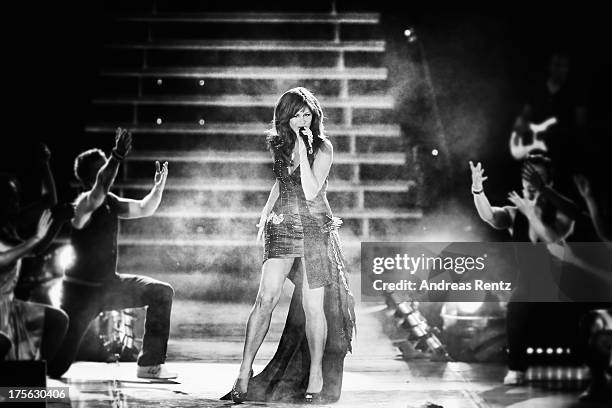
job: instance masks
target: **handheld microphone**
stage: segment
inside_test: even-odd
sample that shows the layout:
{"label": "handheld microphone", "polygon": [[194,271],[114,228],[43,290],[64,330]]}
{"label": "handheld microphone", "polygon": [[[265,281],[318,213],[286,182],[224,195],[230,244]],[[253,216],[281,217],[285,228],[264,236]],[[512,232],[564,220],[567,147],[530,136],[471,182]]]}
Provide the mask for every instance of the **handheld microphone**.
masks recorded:
{"label": "handheld microphone", "polygon": [[304,127],[300,127],[299,130],[300,134],[304,139],[308,146],[308,154],[313,154],[313,150],[311,137],[307,136],[309,135],[304,134],[304,132],[306,128]]}

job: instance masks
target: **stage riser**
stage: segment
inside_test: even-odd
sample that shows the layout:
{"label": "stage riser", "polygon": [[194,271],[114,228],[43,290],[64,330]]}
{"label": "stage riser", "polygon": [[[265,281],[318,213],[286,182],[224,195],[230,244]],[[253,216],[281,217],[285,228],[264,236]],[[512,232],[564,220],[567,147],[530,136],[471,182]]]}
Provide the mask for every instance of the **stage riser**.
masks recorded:
{"label": "stage riser", "polygon": [[[273,106],[265,107],[197,106],[174,106],[161,104],[138,106],[136,111],[131,104],[114,105],[102,104],[95,104],[89,116],[90,123],[106,122],[112,117],[117,122],[131,122],[135,119],[135,123],[153,125],[157,123],[158,118],[162,120],[162,124],[179,123],[197,123],[201,119],[211,122],[230,122],[234,121],[245,122],[270,122],[273,112]],[[389,109],[379,109],[353,108],[353,124],[394,124],[395,112]],[[342,122],[344,113],[342,108],[326,108],[326,116],[330,121],[335,123]]]}
{"label": "stage riser", "polygon": [[[103,58],[108,62],[106,67],[115,68],[141,68],[146,67],[150,68],[163,67],[174,67],[179,66],[184,67],[221,66],[225,65],[234,66],[277,66],[281,65],[311,67],[334,67],[338,65],[339,52],[333,51],[232,51],[174,50],[144,50],[104,49]],[[349,52],[344,57],[344,64],[348,67],[384,67],[384,55],[367,52]]]}
{"label": "stage riser", "polygon": [[[229,24],[205,22],[151,22],[118,21],[108,30],[109,40],[135,41],[151,39],[156,40],[234,39],[285,40],[333,40],[335,35],[334,25],[326,23],[298,24],[294,23],[237,23]],[[375,25],[349,24],[342,24],[340,28],[340,35],[343,40],[367,40],[378,39],[382,37],[380,28]]]}
{"label": "stage riser", "polygon": [[[216,178],[241,178],[246,177],[259,179],[271,177],[272,172],[272,163],[238,163],[234,162],[228,163],[186,163],[174,162],[170,160],[172,168],[170,177],[214,180]],[[361,180],[385,180],[397,178],[408,179],[407,170],[403,166],[391,165],[369,165],[360,164]],[[142,162],[129,162],[127,173],[131,179],[151,178],[154,173],[154,164],[153,160]],[[354,165],[350,164],[335,164],[330,173],[330,180],[347,180],[351,178]],[[166,160],[167,158],[160,156],[158,160]]]}
{"label": "stage riser", "polygon": [[[142,238],[150,240],[177,239],[214,240],[221,236],[228,239],[245,240],[254,239],[257,232],[255,225],[258,221],[258,217],[233,219],[195,218],[160,218],[144,220],[133,220],[122,222],[121,232],[127,236]],[[414,226],[414,220],[383,220],[374,218],[369,220],[370,237],[400,236]],[[362,235],[363,231],[361,219],[345,217],[343,228],[346,235],[356,238]]]}
{"label": "stage riser", "polygon": [[[148,150],[158,149],[163,150],[170,150],[178,146],[186,150],[199,150],[203,149],[222,150],[227,150],[266,151],[266,136],[262,130],[266,127],[262,127],[260,135],[230,135],[220,134],[216,135],[185,133],[134,133],[134,147],[139,149]],[[399,138],[387,138],[360,136],[356,138],[355,147],[357,153],[368,153],[399,151],[405,143]],[[106,146],[114,133],[108,132],[101,133],[87,132],[87,142],[92,146]],[[351,152],[351,136],[330,136],[335,152]]]}
{"label": "stage riser", "polygon": [[[175,212],[186,210],[205,212],[208,210],[212,212],[229,210],[257,212],[261,210],[267,201],[269,191],[256,192],[234,191],[229,192],[219,191],[204,191],[200,192],[176,191],[169,190],[165,194],[162,205],[158,208],[160,212]],[[398,212],[404,211],[409,202],[410,195],[402,192],[394,193],[385,193],[375,192],[373,193],[365,193],[364,209],[372,209],[381,208],[383,203],[385,208],[396,208]],[[328,199],[335,212],[346,210],[360,209],[357,205],[357,192],[329,192]],[[140,198],[148,192],[141,190],[132,190],[124,189],[122,196]]]}
{"label": "stage riser", "polygon": [[[340,94],[341,86],[341,81],[336,79],[302,79],[298,80],[242,79],[208,78],[204,80],[204,85],[200,85],[200,80],[196,78],[173,78],[160,75],[159,79],[154,77],[141,79],[141,96],[168,95],[220,95],[229,94],[260,95],[263,91],[269,94],[275,94],[279,95],[291,88],[301,86],[314,90],[318,96],[336,96]],[[132,77],[99,77],[96,82],[95,96],[138,95],[139,79]],[[388,82],[384,80],[347,80],[349,94],[383,94]],[[158,84],[158,79],[162,80],[161,84]]]}
{"label": "stage riser", "polygon": [[[150,13],[154,4],[156,12],[194,12],[198,13],[207,12],[224,12],[241,6],[245,8],[245,2],[241,0],[226,0],[222,2],[210,2],[187,0],[133,0],[128,2],[121,0],[109,0],[106,2],[114,10],[121,10],[125,12],[131,12]],[[248,5],[248,10],[254,11],[275,12],[330,12],[332,8],[332,1],[301,2],[283,3],[276,0],[259,0]],[[371,11],[372,9],[370,2],[350,0],[337,0],[334,2],[337,11]]]}
{"label": "stage riser", "polygon": [[[172,95],[222,95],[229,94],[260,95],[262,92],[279,95],[291,88],[301,86],[314,90],[319,97],[328,96],[336,97],[341,92],[341,80],[335,79],[306,79],[294,80],[272,79],[241,79],[207,78],[201,86],[199,78],[177,78],[161,76],[159,78],[149,77],[141,79],[141,96]],[[139,79],[132,77],[104,77],[97,78],[95,96],[138,95]],[[349,94],[375,94],[382,95],[387,87],[387,80],[346,80]],[[158,85],[158,79],[163,81]],[[271,121],[271,116],[267,121]]]}
{"label": "stage riser", "polygon": [[[270,126],[274,104],[287,89],[302,85],[313,90],[324,107],[326,126],[334,144],[334,164],[330,173],[328,196],[334,214],[344,219],[341,235],[353,252],[358,249],[360,240],[401,240],[423,215],[417,206],[419,174],[412,157],[410,137],[400,129],[390,67],[396,66],[386,48],[385,33],[378,13],[353,13],[349,4],[338,5],[339,13],[332,13],[332,1],[321,6],[310,4],[281,4],[264,1],[248,6],[248,12],[227,12],[227,8],[205,2],[164,2],[115,5],[102,38],[99,75],[93,83],[90,107],[81,148],[98,146],[110,150],[116,125],[134,130],[133,152],[123,164],[112,191],[130,198],[143,198],[151,184],[155,160],[170,161],[170,172],[163,201],[153,218],[122,221],[119,241],[121,270],[166,272],[186,297],[218,298],[228,291],[240,290],[233,275],[250,279],[244,290],[254,296],[261,262],[261,248],[254,245],[259,215],[274,182],[271,157],[265,146],[265,132]],[[209,291],[206,295],[193,290],[189,277],[198,279]]]}

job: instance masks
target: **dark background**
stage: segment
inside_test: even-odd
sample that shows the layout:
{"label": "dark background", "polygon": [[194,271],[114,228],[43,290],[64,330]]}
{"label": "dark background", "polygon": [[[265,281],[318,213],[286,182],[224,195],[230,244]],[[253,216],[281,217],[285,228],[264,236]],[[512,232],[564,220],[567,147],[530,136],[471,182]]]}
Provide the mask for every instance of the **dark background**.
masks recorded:
{"label": "dark background", "polygon": [[[400,78],[407,67],[401,65],[402,60],[418,60],[414,46],[407,43],[402,31],[409,26],[416,29],[430,67],[449,153],[448,161],[432,158],[432,170],[426,178],[426,189],[444,188],[431,196],[433,200],[454,196],[470,204],[468,159],[488,162],[487,173],[496,183],[489,182],[492,200],[503,199],[508,189],[519,189],[518,167],[508,153],[508,140],[513,121],[531,86],[545,79],[547,62],[552,51],[563,50],[572,56],[572,74],[588,95],[590,118],[607,119],[610,67],[608,22],[602,7],[583,2],[567,6],[533,2],[505,3],[494,8],[471,5],[449,6],[428,2],[337,1],[337,10],[378,11],[382,13],[390,61],[401,61],[389,67],[391,75]],[[88,146],[83,130],[94,79],[99,68],[100,47],[108,33],[108,14],[118,6],[114,2],[88,1],[89,2],[22,3],[5,6],[4,89],[4,125],[0,170],[17,173],[25,186],[31,164],[30,150],[37,141],[47,142],[53,153],[52,165],[56,176],[60,198],[69,199],[72,161],[76,153]],[[229,11],[235,7],[243,10],[328,11],[330,2],[279,3],[266,1],[246,4],[225,1],[218,9]],[[120,7],[137,10],[147,2],[134,1]],[[410,113],[399,109],[399,122],[410,121]],[[171,2],[178,9],[192,7],[193,2]],[[437,140],[425,136],[422,143],[436,147]],[[604,149],[610,140],[598,140]],[[444,177],[446,183],[436,183]]]}

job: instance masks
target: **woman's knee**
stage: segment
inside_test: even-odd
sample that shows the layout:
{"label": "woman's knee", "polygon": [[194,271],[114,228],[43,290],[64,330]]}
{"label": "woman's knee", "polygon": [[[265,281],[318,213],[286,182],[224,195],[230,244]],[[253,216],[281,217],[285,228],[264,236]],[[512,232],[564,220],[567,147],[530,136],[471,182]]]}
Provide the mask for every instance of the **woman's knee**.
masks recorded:
{"label": "woman's knee", "polygon": [[263,310],[271,313],[277,304],[280,298],[280,293],[276,293],[276,291],[260,291],[257,296],[255,306]]}
{"label": "woman's knee", "polygon": [[318,319],[324,316],[323,293],[322,294],[323,288],[317,289],[312,289],[305,293],[303,297],[303,308],[307,319],[312,318]]}

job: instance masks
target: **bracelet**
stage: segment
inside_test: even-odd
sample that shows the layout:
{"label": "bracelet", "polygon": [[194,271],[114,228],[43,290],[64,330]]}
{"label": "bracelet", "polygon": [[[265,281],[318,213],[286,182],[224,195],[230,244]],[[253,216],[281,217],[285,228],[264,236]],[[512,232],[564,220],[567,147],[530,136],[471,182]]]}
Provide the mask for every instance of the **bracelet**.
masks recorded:
{"label": "bracelet", "polygon": [[472,189],[471,191],[473,195],[475,195],[482,194],[484,190],[482,189],[476,191]]}
{"label": "bracelet", "polygon": [[120,155],[116,150],[117,149],[113,149],[111,152],[111,156],[120,162],[124,160],[125,156]]}

